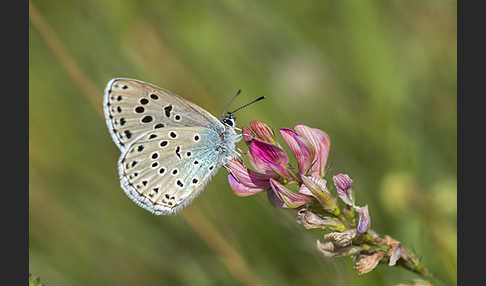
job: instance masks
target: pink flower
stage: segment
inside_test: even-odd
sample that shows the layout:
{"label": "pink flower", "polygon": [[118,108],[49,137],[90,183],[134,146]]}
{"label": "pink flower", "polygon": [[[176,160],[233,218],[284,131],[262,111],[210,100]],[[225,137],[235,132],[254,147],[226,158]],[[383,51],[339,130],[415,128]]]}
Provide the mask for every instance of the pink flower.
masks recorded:
{"label": "pink flower", "polygon": [[285,207],[292,208],[296,208],[301,206],[311,199],[311,198],[305,195],[291,191],[279,182],[276,180],[272,178],[270,178],[270,182],[272,190],[276,197],[280,199],[285,205]]}
{"label": "pink flower", "polygon": [[247,168],[240,162],[236,160],[230,160],[226,166],[231,173],[228,177],[229,184],[238,196],[249,196],[266,190],[270,202],[277,207],[297,208],[308,202],[314,197],[322,203],[323,199],[320,194],[325,196],[327,206],[335,210],[334,200],[328,198],[330,193],[325,189],[319,193],[304,190],[297,192],[292,191],[285,186],[288,182],[295,182],[299,184],[301,189],[306,187],[302,182],[301,176],[310,176],[318,178],[322,178],[324,174],[324,169],[329,151],[329,138],[323,131],[303,125],[296,125],[294,130],[283,128],[278,131],[289,147],[297,162],[298,170],[292,169],[289,164],[289,158],[287,154],[276,141],[274,131],[266,124],[259,121],[250,121],[250,127],[242,127],[244,139],[248,147],[247,159],[253,170]]}
{"label": "pink flower", "polygon": [[359,216],[359,222],[357,227],[357,231],[360,233],[365,233],[369,228],[371,223],[370,221],[370,217],[368,209],[368,207],[367,205],[363,207],[357,207],[354,209],[358,212]]}
{"label": "pink flower", "polygon": [[228,162],[227,166],[230,170],[234,178],[240,183],[250,188],[260,189],[264,189],[270,187],[270,181],[269,183],[270,176],[256,172],[246,168],[240,161],[233,159]]}
{"label": "pink flower", "polygon": [[261,141],[257,140],[253,140],[250,144],[249,149],[249,153],[251,157],[250,160],[257,171],[264,173],[273,177],[286,177],[287,173],[286,169],[289,163],[289,159],[287,155],[283,149],[277,146]]}
{"label": "pink flower", "polygon": [[309,194],[313,197],[319,202],[323,209],[337,216],[341,213],[336,200],[326,188],[326,180],[320,178],[309,176],[301,176],[303,184],[298,192],[305,194]]}
{"label": "pink flower", "polygon": [[345,203],[350,206],[354,206],[354,201],[352,197],[352,192],[351,185],[352,181],[350,177],[348,175],[344,174],[339,174],[335,176],[334,175],[333,180],[334,184],[336,187],[338,195],[344,203]]}
{"label": "pink flower", "polygon": [[[250,121],[250,127],[242,127],[243,136],[248,148],[247,157],[249,163],[253,168],[248,168],[240,161],[233,159],[226,164],[226,168],[230,171],[228,178],[229,184],[237,196],[245,197],[264,192],[272,205],[279,208],[300,208],[297,212],[297,221],[307,229],[320,229],[332,232],[324,236],[325,242],[316,241],[320,252],[327,257],[342,256],[367,256],[356,264],[359,274],[371,271],[384,256],[384,252],[378,252],[371,255],[370,246],[362,247],[362,243],[368,243],[367,236],[360,235],[367,232],[371,235],[375,232],[370,231],[371,220],[367,204],[362,207],[356,205],[353,197],[352,180],[347,174],[338,174],[332,177],[337,193],[337,197],[326,188],[325,169],[330,148],[330,141],[328,135],[323,131],[300,124],[296,125],[293,130],[286,128],[279,129],[279,133],[289,148],[298,166],[291,166],[289,156],[276,140],[274,132],[267,124],[257,121]],[[401,251],[398,247],[388,252],[389,260],[389,265],[395,265],[401,257]],[[341,212],[338,196],[346,207]],[[356,223],[355,211],[358,216],[358,223]]]}
{"label": "pink flower", "polygon": [[315,128],[311,128],[305,125],[299,124],[294,127],[294,129],[296,134],[306,139],[310,144],[313,148],[315,154],[312,163],[311,171],[311,175],[317,177],[324,177],[324,171],[327,160],[329,154],[330,144],[330,140],[327,134],[320,130]]}
{"label": "pink flower", "polygon": [[282,137],[289,147],[297,161],[298,166],[301,174],[306,174],[309,170],[311,166],[314,157],[312,147],[305,138],[298,135],[293,131],[289,129],[283,128],[279,130]]}
{"label": "pink flower", "polygon": [[241,183],[231,174],[228,175],[228,180],[231,187],[235,193],[239,196],[244,197],[256,194],[257,193],[264,191],[264,189],[262,188],[253,188],[249,187],[244,184]]}
{"label": "pink flower", "polygon": [[338,219],[331,217],[326,216],[324,217],[302,207],[297,214],[297,221],[302,224],[307,229],[314,229],[319,228],[334,231],[344,232],[346,228]]}
{"label": "pink flower", "polygon": [[256,136],[259,140],[264,141],[269,143],[273,143],[275,144],[276,142],[274,138],[274,133],[272,129],[266,124],[262,122],[258,121],[252,121],[251,120],[250,125]]}
{"label": "pink flower", "polygon": [[246,126],[243,126],[242,128],[242,132],[244,141],[248,144],[254,139],[252,138],[256,138],[256,136],[251,129]]}

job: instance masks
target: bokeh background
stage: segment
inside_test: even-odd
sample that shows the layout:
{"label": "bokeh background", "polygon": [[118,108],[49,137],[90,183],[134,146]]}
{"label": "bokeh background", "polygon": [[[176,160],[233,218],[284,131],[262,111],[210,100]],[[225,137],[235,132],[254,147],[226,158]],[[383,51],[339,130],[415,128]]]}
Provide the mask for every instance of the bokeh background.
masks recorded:
{"label": "bokeh background", "polygon": [[392,285],[410,281],[416,275],[401,269],[382,266],[360,278],[352,268],[353,262],[347,257],[326,262],[316,251],[315,241],[323,235],[318,231],[306,231],[295,222],[295,211],[270,207],[264,194],[246,198],[237,197],[228,186],[225,170],[221,170],[196,200],[178,216],[154,216],[137,206],[120,190],[116,164],[119,152],[109,135],[102,113],[103,88],[111,78],[123,76],[139,79],[168,89],[198,104],[217,116],[238,88],[244,90],[234,107],[264,94],[267,99],[237,114],[239,127],[254,119],[264,121],[276,129],[301,123],[327,131],[332,141],[327,177],[344,171],[352,176],[358,204],[369,204],[373,229],[382,234],[389,234],[417,252],[433,273],[448,285],[456,285],[457,248],[456,169],[456,78],[457,56],[456,2],[447,0],[409,1],[396,0],[376,1],[349,0],[345,1],[158,1],[72,1],[36,0],[30,2],[29,213],[30,272],[39,277],[45,285]]}

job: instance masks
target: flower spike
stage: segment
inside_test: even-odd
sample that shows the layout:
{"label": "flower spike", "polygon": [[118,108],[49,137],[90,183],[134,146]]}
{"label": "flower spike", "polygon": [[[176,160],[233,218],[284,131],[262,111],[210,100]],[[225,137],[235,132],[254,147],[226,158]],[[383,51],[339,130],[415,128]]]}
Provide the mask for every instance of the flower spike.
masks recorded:
{"label": "flower spike", "polygon": [[[400,266],[419,274],[426,278],[430,278],[428,271],[424,268],[419,259],[399,242],[388,236],[383,238],[370,228],[371,222],[368,205],[361,207],[356,205],[353,197],[352,180],[347,174],[337,174],[331,178],[337,191],[336,197],[327,188],[324,173],[330,149],[330,140],[327,134],[321,130],[300,124],[296,125],[293,130],[285,128],[279,129],[279,133],[289,148],[297,164],[296,169],[291,165],[287,153],[277,142],[272,128],[261,121],[250,121],[250,127],[242,127],[243,138],[249,150],[246,155],[249,164],[253,169],[247,168],[241,160],[230,159],[225,166],[228,171],[228,182],[237,196],[246,197],[265,192],[270,203],[275,207],[291,209],[300,208],[297,212],[297,220],[304,228],[325,232],[323,241],[317,240],[317,249],[326,258],[346,256],[359,260],[354,266],[360,275],[370,272],[381,262],[393,267]],[[337,196],[345,205],[342,212],[337,202]],[[288,186],[296,184],[298,191],[291,190]]]}

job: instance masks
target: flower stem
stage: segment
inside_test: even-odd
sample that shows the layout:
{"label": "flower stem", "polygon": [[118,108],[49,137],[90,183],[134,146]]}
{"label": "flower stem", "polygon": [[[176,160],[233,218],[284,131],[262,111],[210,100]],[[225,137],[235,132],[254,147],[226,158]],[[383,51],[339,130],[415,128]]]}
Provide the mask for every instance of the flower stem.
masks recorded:
{"label": "flower stem", "polygon": [[[396,265],[417,274],[429,282],[431,286],[443,286],[444,284],[432,275],[430,271],[425,267],[414,253],[402,246],[401,256]],[[364,238],[365,242],[369,243],[377,247],[386,253],[391,249],[391,246],[387,243],[387,239],[381,238],[377,233],[372,230],[368,230],[368,232],[364,234]]]}
{"label": "flower stem", "polygon": [[420,261],[415,255],[408,250],[405,249],[406,253],[408,254],[410,259],[409,260],[405,260],[401,259],[397,264],[397,265],[402,267],[421,276],[422,278],[426,280],[433,286],[443,286],[444,284],[431,274],[431,273]]}

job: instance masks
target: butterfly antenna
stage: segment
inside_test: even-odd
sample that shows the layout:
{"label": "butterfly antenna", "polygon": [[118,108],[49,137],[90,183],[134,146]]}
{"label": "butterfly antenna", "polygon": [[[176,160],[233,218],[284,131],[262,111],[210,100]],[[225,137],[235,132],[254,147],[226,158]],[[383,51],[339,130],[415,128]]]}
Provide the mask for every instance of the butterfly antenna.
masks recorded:
{"label": "butterfly antenna", "polygon": [[224,117],[226,113],[226,112],[229,107],[234,101],[239,94],[241,93],[241,89],[240,88],[237,92],[229,102],[224,109],[222,116]]}
{"label": "butterfly antenna", "polygon": [[265,97],[266,96],[262,96],[256,99],[251,102],[244,105],[231,112],[228,112],[232,114],[252,104],[264,99]]}

